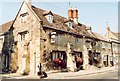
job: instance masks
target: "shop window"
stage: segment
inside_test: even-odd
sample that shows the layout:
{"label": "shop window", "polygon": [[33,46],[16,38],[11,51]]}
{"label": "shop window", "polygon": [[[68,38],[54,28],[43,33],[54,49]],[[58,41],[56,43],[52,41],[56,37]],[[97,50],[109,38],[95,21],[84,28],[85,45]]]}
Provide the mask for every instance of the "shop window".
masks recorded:
{"label": "shop window", "polygon": [[60,69],[65,68],[66,68],[66,59],[67,61],[66,57],[67,59],[66,54],[64,51],[54,51],[52,52],[51,53],[51,59],[53,63],[53,67],[57,69],[62,68]]}
{"label": "shop window", "polygon": [[64,60],[65,60],[65,53],[63,52],[52,52],[51,55],[52,56],[51,60],[55,60],[59,58],[59,59]]}

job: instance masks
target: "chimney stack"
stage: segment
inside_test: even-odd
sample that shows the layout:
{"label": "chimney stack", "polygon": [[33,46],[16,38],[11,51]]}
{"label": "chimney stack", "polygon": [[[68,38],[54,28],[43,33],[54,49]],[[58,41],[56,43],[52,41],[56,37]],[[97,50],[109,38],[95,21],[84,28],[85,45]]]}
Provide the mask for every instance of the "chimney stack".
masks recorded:
{"label": "chimney stack", "polygon": [[70,8],[68,10],[68,19],[73,19],[73,10],[74,9]]}
{"label": "chimney stack", "polygon": [[75,7],[73,10],[73,19],[76,24],[78,24],[78,9]]}
{"label": "chimney stack", "polygon": [[69,19],[73,20],[77,25],[78,23],[78,11],[76,7],[73,9],[74,8],[69,8],[68,13],[68,19]]}

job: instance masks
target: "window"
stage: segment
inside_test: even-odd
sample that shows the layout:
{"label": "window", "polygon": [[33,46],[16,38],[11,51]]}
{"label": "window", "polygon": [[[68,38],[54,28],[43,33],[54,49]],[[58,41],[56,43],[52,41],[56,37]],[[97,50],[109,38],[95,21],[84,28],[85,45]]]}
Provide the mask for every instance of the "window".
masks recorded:
{"label": "window", "polygon": [[104,55],[103,60],[103,61],[107,61],[107,55]]}
{"label": "window", "polygon": [[21,40],[25,40],[25,34],[21,34]]}
{"label": "window", "polygon": [[26,31],[18,33],[20,34],[20,40],[23,41],[27,39],[28,32]]}
{"label": "window", "polygon": [[26,17],[22,17],[21,15],[21,23],[24,23],[26,19]]}
{"label": "window", "polygon": [[26,21],[28,13],[26,13],[28,12],[24,13],[20,15],[21,23],[24,23]]}
{"label": "window", "polygon": [[101,45],[102,48],[105,48],[105,43],[102,42]]}
{"label": "window", "polygon": [[65,60],[66,58],[66,53],[61,51],[55,51],[51,53],[51,60],[62,59],[60,60]]}
{"label": "window", "polygon": [[113,59],[113,56],[109,56],[111,62],[112,60],[113,62],[114,57]]}
{"label": "window", "polygon": [[48,15],[48,20],[47,18],[48,22],[52,23],[53,21],[53,16],[52,15]]}
{"label": "window", "polygon": [[75,43],[79,43],[79,38],[75,38]]}
{"label": "window", "polygon": [[55,42],[59,43],[62,42],[62,38],[61,34],[58,34],[57,37],[57,41]]}
{"label": "window", "polygon": [[108,44],[108,49],[111,49],[111,44]]}
{"label": "window", "polygon": [[69,20],[68,25],[71,29],[72,27],[72,22],[70,21]]}
{"label": "window", "polygon": [[100,46],[99,45],[99,42],[96,42],[96,47]]}

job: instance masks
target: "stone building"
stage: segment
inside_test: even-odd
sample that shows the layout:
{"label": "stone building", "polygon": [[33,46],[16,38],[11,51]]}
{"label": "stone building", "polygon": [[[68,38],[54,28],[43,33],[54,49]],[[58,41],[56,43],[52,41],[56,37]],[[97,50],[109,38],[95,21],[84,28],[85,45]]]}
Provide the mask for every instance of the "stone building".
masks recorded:
{"label": "stone building", "polygon": [[101,55],[101,65],[104,67],[113,66],[113,60],[111,59],[112,57],[112,53],[111,48],[112,50],[111,46],[111,42],[110,42],[105,38],[106,37],[94,32],[93,34],[97,37],[95,38],[99,38],[100,39],[96,44],[97,46],[96,51],[100,53]]}
{"label": "stone building", "polygon": [[[70,8],[68,11],[68,19],[56,14],[52,13],[52,11],[49,11],[43,10],[31,5],[31,3],[29,0],[27,1],[25,0],[22,4],[20,9],[13,23],[13,29],[14,41],[15,43],[13,47],[15,47],[16,51],[13,52],[15,53],[17,58],[15,62],[16,65],[17,63],[16,68],[18,73],[24,74],[36,74],[38,71],[38,66],[40,62],[42,63],[44,71],[45,70],[54,70],[67,69],[71,71],[75,71],[77,69],[87,68],[87,67],[89,64],[87,60],[84,59],[89,58],[88,55],[89,49],[90,51],[93,47],[94,40],[97,39],[87,31],[87,26],[78,22],[78,12],[77,8]],[[14,58],[14,53],[13,56]]]}
{"label": "stone building", "polygon": [[112,49],[111,49],[113,57],[112,60],[113,58],[114,62],[113,64],[117,64],[118,63],[118,59],[120,56],[120,33],[119,32],[117,33],[111,31],[109,26],[107,26],[106,31],[106,35],[105,36],[107,39],[108,40],[111,42]]}

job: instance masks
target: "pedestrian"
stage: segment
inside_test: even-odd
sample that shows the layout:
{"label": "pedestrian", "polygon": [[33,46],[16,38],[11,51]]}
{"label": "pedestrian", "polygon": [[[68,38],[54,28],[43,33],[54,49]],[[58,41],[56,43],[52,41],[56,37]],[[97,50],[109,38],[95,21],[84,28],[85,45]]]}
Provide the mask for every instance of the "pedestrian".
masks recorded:
{"label": "pedestrian", "polygon": [[41,80],[42,74],[42,66],[41,62],[38,66],[39,69],[38,74],[38,75]]}
{"label": "pedestrian", "polygon": [[40,79],[43,78],[48,77],[46,72],[44,71],[42,71],[42,66],[41,62],[38,66],[39,69],[38,74],[38,75]]}

